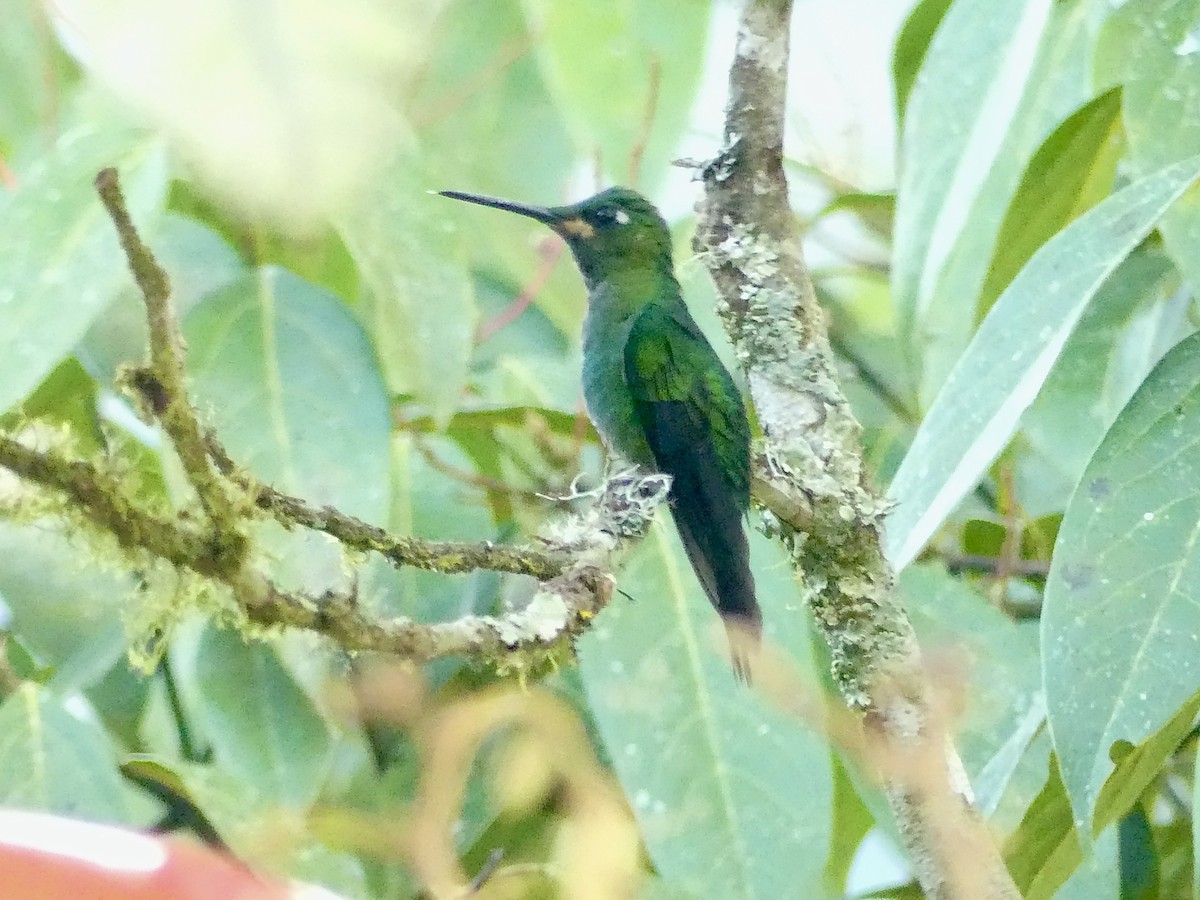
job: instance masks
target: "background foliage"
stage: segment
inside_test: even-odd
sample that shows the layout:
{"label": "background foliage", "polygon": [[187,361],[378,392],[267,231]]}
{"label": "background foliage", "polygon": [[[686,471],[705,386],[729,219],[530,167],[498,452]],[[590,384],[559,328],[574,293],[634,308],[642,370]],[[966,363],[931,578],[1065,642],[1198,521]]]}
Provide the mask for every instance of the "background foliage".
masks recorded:
{"label": "background foliage", "polygon": [[[113,390],[117,367],[144,354],[142,312],[91,181],[103,165],[119,165],[135,220],[171,275],[185,325],[195,400],[236,459],[275,486],[409,535],[502,541],[520,538],[548,517],[578,471],[598,473],[602,458],[581,412],[578,381],[582,286],[560,248],[529,224],[450,205],[426,189],[451,186],[551,204],[616,180],[659,192],[702,92],[711,23],[724,13],[704,2],[316,2],[271,8],[232,0],[196,5],[0,2],[0,407],[2,427],[127,464],[148,503],[180,503],[178,463]],[[796,152],[797,213],[814,236],[836,234],[844,250],[814,271],[879,483],[895,501],[887,543],[983,811],[1027,897],[1200,896],[1195,832],[1200,613],[1200,347],[1195,336],[1200,255],[1200,0],[1014,0],[920,0],[896,38],[893,65],[901,160],[895,191],[863,191]],[[307,634],[242,635],[226,625],[219,597],[195,598],[157,566],[135,571],[49,516],[10,477],[0,478],[1,803],[140,826],[179,816],[256,864],[363,898],[415,891],[404,842],[379,838],[407,817],[423,763],[411,713],[383,701],[383,721],[360,721],[327,685],[370,666]],[[840,896],[864,833],[891,830],[885,806],[850,754],[820,737],[819,715],[798,716],[735,684],[722,660],[711,613],[665,520],[622,567],[619,598],[544,686],[578,717],[636,819],[649,897]],[[555,750],[508,729],[485,744],[454,829],[468,871],[497,849],[532,866],[497,882],[525,895],[552,892],[567,816],[546,773]],[[370,609],[432,622],[521,601],[529,585],[487,574],[451,577],[378,566],[358,586]],[[815,691],[826,671],[798,588],[770,540],[752,545],[769,638]],[[262,528],[281,581],[314,592],[346,582],[345,561],[328,541]],[[424,708],[452,705],[506,676],[456,659],[430,666]],[[687,259],[688,217],[676,221],[682,277],[699,321],[717,337],[706,277]]]}

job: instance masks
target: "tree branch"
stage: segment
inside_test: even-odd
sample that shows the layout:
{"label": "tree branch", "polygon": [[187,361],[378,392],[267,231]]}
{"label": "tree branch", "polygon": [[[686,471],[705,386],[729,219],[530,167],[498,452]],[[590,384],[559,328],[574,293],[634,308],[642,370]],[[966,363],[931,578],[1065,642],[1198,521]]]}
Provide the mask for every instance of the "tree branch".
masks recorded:
{"label": "tree branch", "polygon": [[[552,524],[538,547],[438,541],[396,535],[327,506],[316,506],[261,483],[234,462],[188,401],[184,343],[171,302],[169,281],[129,216],[115,170],[107,169],[97,175],[96,188],[113,221],[134,278],[143,296],[150,333],[149,365],[125,374],[125,380],[159,421],[178,454],[205,515],[184,509],[173,517],[148,508],[106,463],[73,458],[61,447],[34,449],[17,434],[0,432],[0,466],[49,493],[68,499],[62,510],[112,538],[127,551],[189,571],[228,589],[242,613],[254,623],[301,628],[327,635],[345,649],[387,652],[418,662],[458,653],[491,659],[518,649],[543,652],[580,634],[613,594],[610,569],[614,555],[644,534],[670,486],[666,476],[628,472],[610,478],[591,507]],[[447,623],[421,624],[406,618],[378,618],[361,606],[355,589],[313,597],[281,588],[265,575],[267,555],[251,538],[250,524],[266,514],[290,530],[298,527],[325,532],[350,550],[378,553],[395,566],[409,566],[448,574],[484,569],[531,576],[542,582],[524,607],[498,616],[467,616]]]}
{"label": "tree branch", "polygon": [[923,778],[897,777],[897,767],[877,766],[917,875],[930,898],[1015,898],[1019,896],[982,822],[971,807],[971,791],[956,752],[938,727],[912,628],[894,592],[892,570],[883,555],[880,538],[886,502],[870,488],[860,446],[861,431],[838,384],[824,318],[807,271],[789,203],[782,156],[791,0],[747,0],[740,23],[722,151],[702,170],[707,195],[701,205],[695,245],[717,284],[722,315],[744,370],[765,437],[763,463],[756,474],[755,497],[765,506],[768,530],[782,540],[810,594],[815,620],[831,649],[834,677],[847,704],[864,712],[868,731],[889,754],[928,756]]}

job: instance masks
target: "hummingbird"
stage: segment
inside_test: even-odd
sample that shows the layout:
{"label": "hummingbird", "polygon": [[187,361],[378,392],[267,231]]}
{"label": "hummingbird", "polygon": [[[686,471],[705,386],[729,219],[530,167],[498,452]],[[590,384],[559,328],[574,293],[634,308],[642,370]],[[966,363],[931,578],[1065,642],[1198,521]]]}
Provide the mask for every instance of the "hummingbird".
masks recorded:
{"label": "hummingbird", "polygon": [[564,239],[585,282],[588,300],[583,332],[582,388],[587,413],[608,450],[637,465],[672,476],[668,500],[686,554],[703,590],[726,625],[735,676],[748,683],[751,656],[760,642],[761,622],[743,522],[750,500],[750,428],[741,395],[731,376],[689,313],[674,272],[670,231],[658,210],[643,196],[630,188],[614,187],[569,206],[541,207],[460,191],[441,191],[442,196],[511,212],[544,223]]}

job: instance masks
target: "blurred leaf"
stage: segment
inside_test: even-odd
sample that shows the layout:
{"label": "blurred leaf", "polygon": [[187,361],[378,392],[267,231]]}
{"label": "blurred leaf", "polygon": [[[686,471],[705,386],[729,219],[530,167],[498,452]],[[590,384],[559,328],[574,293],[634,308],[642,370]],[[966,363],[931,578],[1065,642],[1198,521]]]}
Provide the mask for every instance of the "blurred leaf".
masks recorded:
{"label": "blurred leaf", "polygon": [[903,121],[910,95],[935,32],[941,23],[953,0],[922,0],[915,5],[905,21],[895,41],[892,58],[892,69],[894,96],[898,119]]}
{"label": "blurred leaf", "polygon": [[[1124,84],[1123,117],[1135,173],[1145,174],[1200,151],[1200,3],[1195,0],[1131,0],[1114,12],[1105,30],[1097,62],[1097,71],[1120,78]],[[1192,191],[1164,216],[1160,228],[1168,251],[1195,292],[1200,289],[1200,266],[1195,249],[1200,242],[1200,191]]]}
{"label": "blurred leaf", "polygon": [[275,487],[376,523],[385,520],[388,494],[388,444],[391,424],[388,397],[377,368],[372,348],[357,323],[340,300],[284,271],[270,266],[236,279],[199,303],[185,319],[185,333],[190,347],[189,368],[200,410],[213,418],[219,436],[235,460]]}
{"label": "blurred leaf", "polygon": [[444,426],[461,401],[473,344],[476,319],[473,282],[466,270],[465,249],[458,233],[448,224],[447,200],[428,196],[427,187],[413,171],[415,160],[406,157],[391,167],[381,186],[364,206],[340,225],[341,232],[370,292],[365,318],[383,365],[389,387],[396,393],[410,393],[426,405],[438,426]]}
{"label": "blurred leaf", "polygon": [[1088,102],[1064,121],[1039,148],[1027,166],[998,233],[995,252],[983,286],[979,312],[984,314],[1034,253],[1055,234],[1110,193],[1123,147],[1120,137],[1120,90],[1113,89]]}
{"label": "blurred leaf", "polygon": [[[489,540],[495,537],[495,530],[480,488],[455,479],[433,467],[421,447],[435,459],[468,474],[474,471],[469,458],[446,438],[415,438],[407,434],[397,434],[392,441],[392,503],[387,525],[396,534],[414,534],[429,539]],[[495,582],[484,572],[450,575],[421,571],[411,567],[396,567],[374,558],[359,590],[386,614],[408,616],[423,622],[447,621],[466,614],[487,611],[495,597]]]}
{"label": "blurred leaf", "polygon": [[874,817],[857,792],[855,784],[839,759],[835,758],[832,772],[833,780],[833,824],[830,847],[825,874],[825,895],[831,897],[844,896],[847,892],[847,878],[863,839],[874,824]]}
{"label": "blurred leaf", "polygon": [[814,219],[814,223],[819,219],[837,212],[849,212],[855,215],[871,234],[884,241],[890,240],[895,212],[896,198],[894,193],[853,193],[841,193],[822,209]]}
{"label": "blurred leaf", "polygon": [[[599,731],[639,823],[655,869],[667,883],[702,896],[777,897],[820,894],[831,837],[832,793],[829,750],[822,738],[735,681],[725,654],[725,637],[686,562],[676,536],[659,523],[623,569],[619,585],[632,599],[615,599],[579,643],[581,672]],[[765,639],[788,650],[799,667],[802,691],[819,692],[809,656],[807,614],[780,548],[763,538],[752,536],[752,555],[771,560],[755,567],[760,599],[764,603]]]}
{"label": "blurred leaf", "polygon": [[538,193],[567,180],[577,159],[575,148],[543,79],[537,59],[538,37],[528,30],[520,0],[493,0],[483,4],[470,0],[454,0],[443,5],[432,40],[438,49],[406,100],[410,118],[440,177],[450,180],[445,187],[493,192],[500,196],[536,200]]}
{"label": "blurred leaf", "polygon": [[640,183],[659,181],[687,123],[705,55],[711,8],[709,0],[620,0],[605,4],[573,4],[542,0],[525,0],[525,7],[537,41],[537,55],[562,115],[576,136],[579,157],[589,158],[598,153],[608,178],[619,183],[629,183],[629,159],[642,137],[655,66],[660,78],[652,125],[643,153],[645,164]]}
{"label": "blurred leaf", "polygon": [[[1120,898],[1132,900],[1152,900],[1161,896],[1159,880],[1159,868],[1153,832],[1143,809],[1136,805],[1120,821],[1117,831],[1119,836],[1119,848]],[[1094,893],[1087,896],[1100,896]]]}
{"label": "blurred leaf", "polygon": [[186,694],[191,708],[212,744],[218,762],[223,769],[256,788],[266,801],[290,807],[306,808],[317,797],[329,766],[332,741],[329,730],[312,701],[282,665],[271,645],[246,642],[235,630],[208,624],[202,633],[191,670],[177,669],[178,677],[191,680]]}
{"label": "blurred leaf", "polygon": [[97,821],[124,822],[128,817],[117,763],[106,735],[95,723],[74,716],[60,697],[45,688],[27,683],[0,703],[0,802],[3,806],[45,811]]}
{"label": "blurred leaf", "polygon": [[[233,205],[279,217],[294,226],[304,226],[337,208],[374,181],[388,152],[404,129],[392,99],[407,56],[419,56],[424,5],[380,0],[317,0],[280,6],[244,3],[240,0],[212,0],[200,5],[161,5],[151,0],[128,0],[117,5],[99,0],[62,0],[52,8],[73,50],[92,75],[169,138],[199,179]],[[148,36],[130,53],[129,34]]]}
{"label": "blurred leaf", "polygon": [[1025,0],[1009,15],[999,17],[985,0],[954,4],[935,36],[910,102],[903,145],[905,164],[898,193],[893,284],[902,336],[920,367],[918,385],[921,404],[928,405],[968,343],[977,322],[977,303],[1006,211],[1029,159],[1060,121],[1090,96],[1089,74],[1096,4]]}
{"label": "blurred leaf", "polygon": [[[1064,517],[1045,594],[1042,641],[1050,725],[1078,823],[1088,822],[1111,767],[1108,747],[1120,738],[1135,744],[1156,733],[1200,687],[1200,663],[1194,650],[1200,623],[1191,591],[1200,559],[1195,549],[1200,528],[1200,457],[1194,441],[1200,426],[1200,335],[1192,335],[1164,357],[1119,416],[1095,454]],[[1160,761],[1175,749],[1164,745]]]}
{"label": "blurred leaf", "polygon": [[14,150],[23,140],[43,140],[54,132],[60,104],[75,80],[75,72],[53,38],[45,7],[20,0],[0,0],[0,20],[5,24],[0,30],[0,158],[11,159]]}
{"label": "blurred leaf", "polygon": [[18,174],[19,189],[13,194],[0,194],[0,318],[0,412],[7,411],[47,376],[73,349],[97,315],[102,312],[118,288],[128,283],[128,271],[114,228],[94,190],[93,180],[103,166],[118,166],[132,219],[144,233],[152,232],[165,197],[166,183],[165,158],[158,143],[138,132],[111,126],[79,125],[62,134],[52,149]]}
{"label": "blurred leaf", "polygon": [[994,305],[922,423],[888,493],[898,506],[887,520],[886,544],[889,557],[898,570],[910,562],[1010,439],[1021,415],[1036,395],[1084,309],[1110,274],[1145,236],[1166,209],[1200,176],[1199,157],[1173,165],[1126,187],[1072,223],[1039,250]]}
{"label": "blurred leaf", "polygon": [[0,521],[0,592],[12,613],[11,629],[42,664],[56,668],[56,686],[65,692],[86,686],[105,673],[124,654],[124,644],[120,616],[122,606],[136,591],[136,579],[99,563],[94,553],[57,529],[54,523],[45,520],[24,525]]}
{"label": "blurred leaf", "polygon": [[[948,681],[958,686],[957,693],[944,700],[953,708],[962,708],[961,717],[953,723],[956,743],[971,782],[977,786],[978,806],[987,814],[996,809],[1011,776],[1044,717],[1044,711],[1035,634],[1019,627],[962,581],[934,566],[917,566],[904,571],[898,583],[924,655],[933,665],[952,669],[956,676]],[[977,782],[985,767],[989,767],[985,793]],[[1024,737],[1009,745],[1010,738],[1018,734]]]}
{"label": "blurred leaf", "polygon": [[68,428],[76,451],[83,455],[90,455],[100,449],[102,442],[97,405],[96,383],[83,368],[76,357],[65,358],[18,408],[20,416],[54,423]]}
{"label": "blurred leaf", "polygon": [[1126,895],[1121,884],[1118,870],[1119,856],[1118,828],[1114,825],[1101,834],[1091,845],[1091,852],[1082,860],[1063,884],[1051,893],[1039,895],[1059,900],[1125,900]]}

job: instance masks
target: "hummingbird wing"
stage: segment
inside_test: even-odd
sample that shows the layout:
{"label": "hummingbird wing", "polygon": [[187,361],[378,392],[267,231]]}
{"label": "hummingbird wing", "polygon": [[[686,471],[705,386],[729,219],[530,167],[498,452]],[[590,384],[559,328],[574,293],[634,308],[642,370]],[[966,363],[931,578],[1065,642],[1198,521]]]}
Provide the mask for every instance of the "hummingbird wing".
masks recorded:
{"label": "hummingbird wing", "polygon": [[747,658],[752,647],[740,635],[748,635],[754,644],[761,629],[761,617],[749,564],[749,550],[742,520],[749,503],[749,427],[739,391],[713,349],[680,302],[678,309],[658,304],[648,305],[632,324],[624,354],[626,382],[632,394],[635,412],[659,469],[673,477],[670,501],[676,525],[690,562],[708,598],[728,626],[736,674],[748,681]]}

